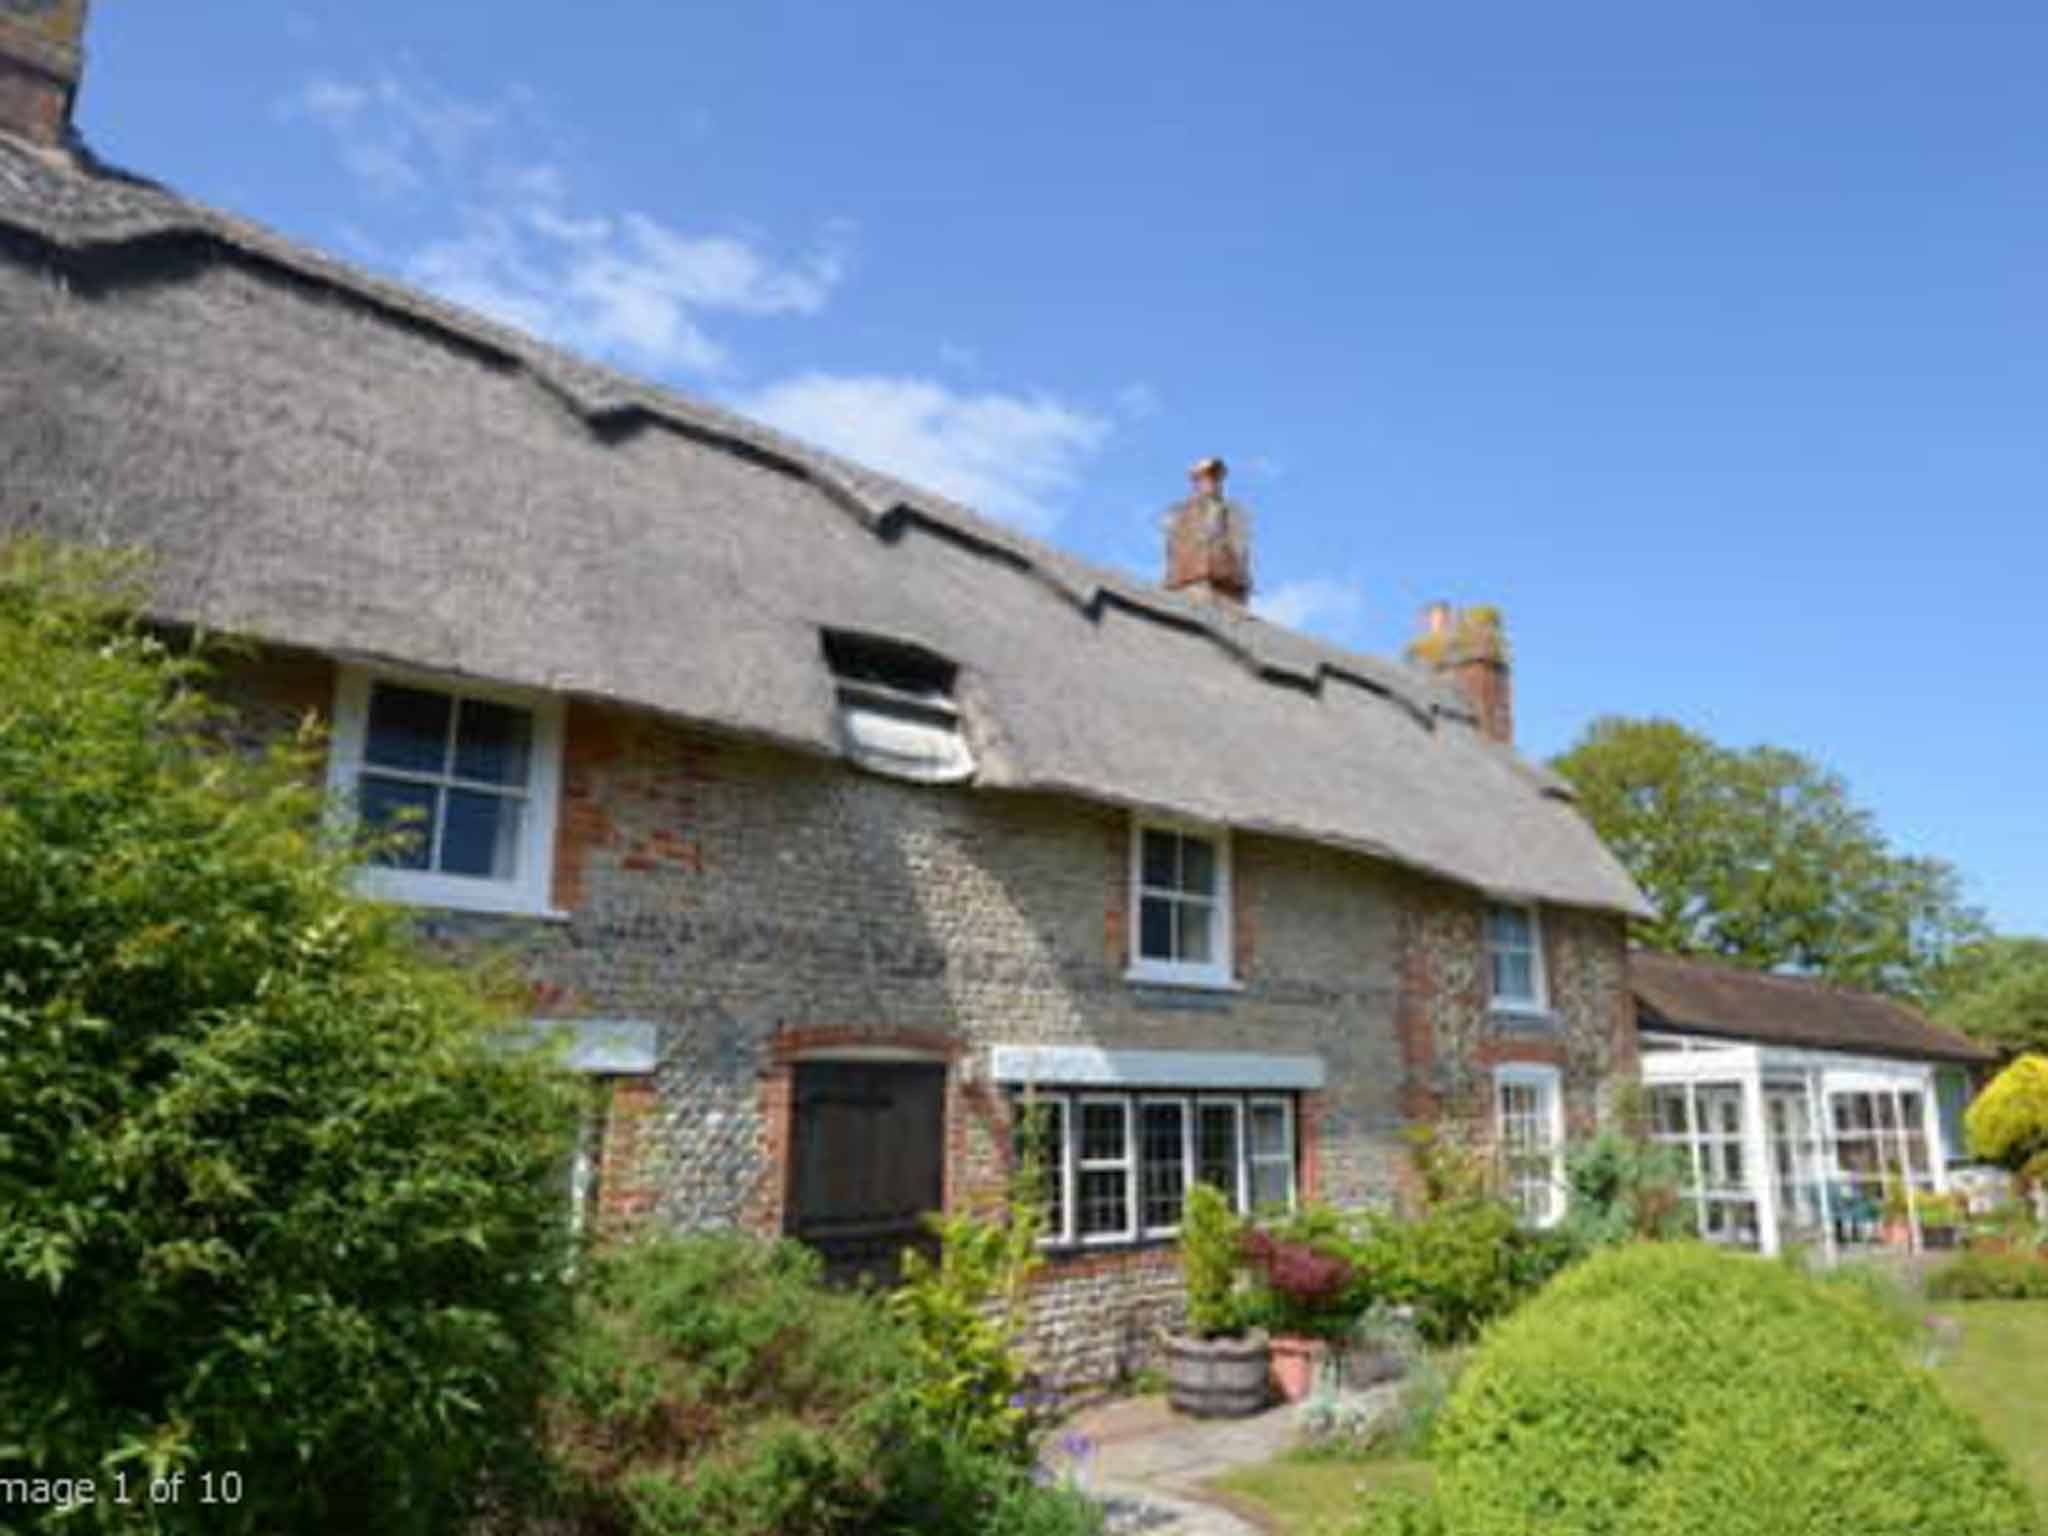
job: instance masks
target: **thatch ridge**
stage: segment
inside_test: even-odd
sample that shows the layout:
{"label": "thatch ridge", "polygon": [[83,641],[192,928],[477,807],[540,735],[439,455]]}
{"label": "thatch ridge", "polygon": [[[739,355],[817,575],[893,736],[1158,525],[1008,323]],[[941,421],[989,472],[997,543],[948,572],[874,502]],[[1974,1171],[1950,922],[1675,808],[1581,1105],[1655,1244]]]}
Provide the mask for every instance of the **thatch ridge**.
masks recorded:
{"label": "thatch ridge", "polygon": [[[951,502],[704,403],[575,358],[512,329],[84,159],[37,152],[0,138],[0,228],[31,239],[44,255],[12,260],[96,290],[118,315],[26,310],[40,327],[24,339],[105,358],[126,324],[166,382],[124,379],[124,387],[175,390],[177,359],[148,355],[151,285],[201,286],[219,264],[333,302],[519,380],[565,417],[608,468],[565,448],[547,470],[587,475],[609,536],[663,555],[707,536],[746,565],[679,572],[682,589],[721,609],[727,628],[678,615],[674,653],[718,656],[719,675],[680,680],[662,673],[653,634],[604,634],[610,614],[571,614],[592,630],[583,647],[543,651],[533,635],[489,632],[479,571],[452,569],[427,585],[408,562],[445,560],[465,526],[420,521],[435,514],[391,499],[389,465],[350,459],[366,478],[355,545],[273,498],[301,499],[289,476],[320,471],[267,462],[266,456],[335,452],[330,440],[278,439],[213,418],[165,423],[170,448],[197,462],[223,447],[281,481],[203,486],[221,508],[184,502],[108,513],[83,501],[92,478],[29,459],[49,488],[27,514],[57,525],[129,533],[175,549],[193,618],[278,641],[429,665],[680,714],[712,726],[818,751],[833,751],[824,683],[797,672],[785,636],[821,614],[777,603],[776,582],[815,593],[812,607],[861,609],[871,624],[892,591],[918,592],[925,616],[901,615],[905,635],[969,661],[986,622],[1003,621],[1013,650],[1053,645],[1077,682],[1100,690],[1112,738],[1091,743],[1045,679],[1007,678],[1016,761],[987,763],[984,784],[1069,792],[1131,805],[1150,801],[1158,778],[1187,780],[1160,808],[1342,845],[1483,887],[1632,912],[1641,899],[1542,771],[1479,737],[1461,697],[1429,676],[1090,565]],[[900,564],[872,581],[825,593],[802,566],[852,557],[772,494],[699,458],[684,507],[649,503],[643,436],[652,431],[815,493]],[[594,560],[569,502],[550,502],[553,526],[516,521],[544,514],[488,485],[477,488],[499,541],[541,538],[583,558],[597,580],[640,581],[646,569]],[[940,545],[1030,581],[1119,645],[1080,647],[1029,618],[1028,607],[936,551]],[[1295,760],[1190,762],[1226,707]],[[1125,625],[1202,639],[1253,691],[1204,677],[1179,654]],[[461,448],[391,440],[376,411],[362,411],[356,453],[459,453]],[[358,371],[378,355],[426,377],[447,373],[358,332],[354,351],[335,359]],[[1388,705],[1433,746],[1424,762],[1375,725],[1362,701]],[[1203,700],[1165,705],[1134,688],[1168,665],[1197,685]],[[222,539],[261,540],[248,581],[222,574]],[[120,501],[152,502],[153,487],[131,491],[118,464],[91,465]],[[46,408],[45,436],[62,438],[94,413]],[[236,325],[272,323],[253,295],[237,291]],[[817,548],[783,552],[762,541],[771,525]],[[349,586],[353,574],[404,578],[389,589]],[[154,422],[125,422],[147,457]],[[434,459],[426,468],[459,480],[463,466]],[[735,497],[724,510],[695,504],[698,494]],[[313,322],[276,310],[284,331]],[[223,398],[252,394],[214,379]],[[1113,657],[1118,677],[1094,676]]]}

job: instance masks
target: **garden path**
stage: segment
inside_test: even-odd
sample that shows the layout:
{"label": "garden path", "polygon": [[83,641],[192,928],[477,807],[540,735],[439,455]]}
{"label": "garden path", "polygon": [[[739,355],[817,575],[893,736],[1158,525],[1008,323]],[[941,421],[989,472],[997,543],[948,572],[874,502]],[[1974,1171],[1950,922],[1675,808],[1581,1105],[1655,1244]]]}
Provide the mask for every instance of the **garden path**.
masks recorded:
{"label": "garden path", "polygon": [[1080,1413],[1069,1422],[1046,1458],[1050,1471],[1071,1478],[1107,1506],[1113,1533],[1142,1532],[1149,1536],[1259,1536],[1262,1527],[1224,1505],[1207,1482],[1239,1466],[1268,1462],[1299,1441],[1298,1408],[1285,1404],[1244,1419],[1200,1420],[1174,1414],[1163,1396],[1117,1399]]}

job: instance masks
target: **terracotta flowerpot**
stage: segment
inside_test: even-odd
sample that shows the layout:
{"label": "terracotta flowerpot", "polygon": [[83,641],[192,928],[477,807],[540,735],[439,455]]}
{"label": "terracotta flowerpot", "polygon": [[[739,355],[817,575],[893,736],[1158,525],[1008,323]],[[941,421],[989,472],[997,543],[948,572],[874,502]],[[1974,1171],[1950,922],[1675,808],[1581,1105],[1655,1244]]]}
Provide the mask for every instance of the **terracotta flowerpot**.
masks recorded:
{"label": "terracotta flowerpot", "polygon": [[1319,1369],[1329,1349],[1324,1340],[1302,1336],[1280,1335],[1271,1340],[1271,1374],[1275,1390],[1287,1402],[1299,1401],[1308,1395],[1314,1386]]}
{"label": "terracotta flowerpot", "polygon": [[1176,1411],[1202,1417],[1242,1417],[1261,1411],[1268,1402],[1269,1338],[1262,1330],[1245,1335],[1207,1340],[1169,1333],[1164,1339],[1169,1401]]}

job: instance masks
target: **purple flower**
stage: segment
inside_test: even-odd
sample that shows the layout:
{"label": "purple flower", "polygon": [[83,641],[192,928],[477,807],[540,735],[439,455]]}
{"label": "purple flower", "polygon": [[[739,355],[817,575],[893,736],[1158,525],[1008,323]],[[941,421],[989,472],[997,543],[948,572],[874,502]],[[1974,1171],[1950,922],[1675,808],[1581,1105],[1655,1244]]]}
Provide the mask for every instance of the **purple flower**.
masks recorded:
{"label": "purple flower", "polygon": [[1079,1461],[1085,1460],[1092,1455],[1095,1449],[1095,1442],[1087,1435],[1072,1430],[1061,1436],[1057,1442],[1057,1446],[1060,1452],[1072,1460]]}

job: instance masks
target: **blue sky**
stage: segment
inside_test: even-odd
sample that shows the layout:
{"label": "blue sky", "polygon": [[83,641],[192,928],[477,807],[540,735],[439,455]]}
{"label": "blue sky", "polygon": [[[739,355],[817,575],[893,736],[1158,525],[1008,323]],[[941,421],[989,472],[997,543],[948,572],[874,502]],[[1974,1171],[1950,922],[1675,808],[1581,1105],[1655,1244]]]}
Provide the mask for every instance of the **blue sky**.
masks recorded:
{"label": "blue sky", "polygon": [[1903,847],[1952,859],[2001,928],[2048,932],[2040,776],[2048,764],[2048,631],[2038,589],[2048,558],[2048,112],[2038,82],[2048,16],[2037,4],[1586,4],[970,6],[487,0],[102,4],[96,9],[80,123],[101,152],[198,196],[925,482],[1092,558],[1156,576],[1160,517],[1196,457],[1221,453],[1255,516],[1255,565],[1270,612],[1369,651],[1398,651],[1430,598],[1502,605],[1515,649],[1520,743],[1553,753],[1599,713],[1668,714],[1733,745],[1776,742],[1828,763]]}

